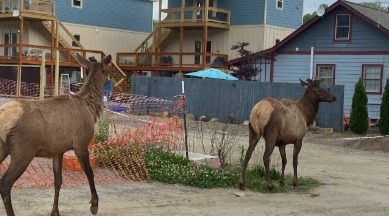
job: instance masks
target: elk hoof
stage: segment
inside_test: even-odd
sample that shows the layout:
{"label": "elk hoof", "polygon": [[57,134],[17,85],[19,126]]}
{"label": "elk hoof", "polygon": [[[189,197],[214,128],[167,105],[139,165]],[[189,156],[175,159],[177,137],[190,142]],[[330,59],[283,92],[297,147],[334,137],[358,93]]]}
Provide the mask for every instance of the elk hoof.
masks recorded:
{"label": "elk hoof", "polygon": [[90,208],[91,213],[94,215],[96,215],[98,211],[98,204],[92,204]]}
{"label": "elk hoof", "polygon": [[59,216],[60,215],[58,211],[52,211],[51,214],[51,216]]}
{"label": "elk hoof", "polygon": [[239,188],[240,190],[244,191],[245,189],[245,188],[244,184],[240,183]]}

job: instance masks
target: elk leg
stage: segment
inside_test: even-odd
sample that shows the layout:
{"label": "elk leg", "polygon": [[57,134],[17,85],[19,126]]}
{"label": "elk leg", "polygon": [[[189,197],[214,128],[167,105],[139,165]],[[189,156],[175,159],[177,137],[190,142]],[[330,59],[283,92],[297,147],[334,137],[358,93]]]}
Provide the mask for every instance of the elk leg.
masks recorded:
{"label": "elk leg", "polygon": [[279,148],[280,153],[282,160],[282,172],[280,181],[280,185],[285,185],[284,174],[285,167],[287,163],[286,154],[285,149],[286,145],[280,145]]}
{"label": "elk leg", "polygon": [[96,215],[98,211],[98,197],[97,192],[95,187],[93,170],[92,169],[89,160],[89,153],[87,149],[80,151],[76,151],[75,149],[75,153],[78,159],[80,164],[88,179],[89,184],[91,193],[91,202],[90,200],[91,205],[90,210],[93,215]]}
{"label": "elk leg", "polygon": [[274,149],[275,145],[275,141],[270,140],[266,140],[266,144],[265,151],[263,156],[263,160],[267,177],[267,182],[268,186],[267,186],[269,190],[275,189],[274,188],[274,186],[273,186],[271,177],[269,165],[270,165],[270,157]]}
{"label": "elk leg", "polygon": [[293,160],[294,176],[293,181],[293,185],[295,188],[298,187],[297,169],[298,163],[298,156],[302,146],[302,140],[299,140],[294,143]]}
{"label": "elk leg", "polygon": [[246,157],[245,155],[244,161],[242,167],[242,171],[240,177],[240,183],[239,188],[240,190],[244,190],[245,188],[245,177],[248,164],[249,161],[256,146],[259,140],[259,138],[257,138],[256,134],[251,126],[251,124],[249,124],[249,146],[246,152]]}
{"label": "elk leg", "polygon": [[27,155],[14,155],[13,158],[11,154],[11,160],[9,166],[7,170],[2,177],[0,181],[0,191],[1,195],[7,215],[8,216],[13,216],[15,215],[13,210],[11,198],[11,190],[14,183],[16,182],[26,169],[33,158],[33,156]]}
{"label": "elk leg", "polygon": [[51,216],[59,216],[58,202],[59,198],[59,193],[61,188],[62,182],[62,168],[63,158],[63,154],[61,154],[53,157],[53,163],[54,181],[55,191],[53,208],[52,209]]}
{"label": "elk leg", "polygon": [[0,164],[3,162],[8,155],[9,154],[7,149],[5,145],[1,139],[0,141]]}

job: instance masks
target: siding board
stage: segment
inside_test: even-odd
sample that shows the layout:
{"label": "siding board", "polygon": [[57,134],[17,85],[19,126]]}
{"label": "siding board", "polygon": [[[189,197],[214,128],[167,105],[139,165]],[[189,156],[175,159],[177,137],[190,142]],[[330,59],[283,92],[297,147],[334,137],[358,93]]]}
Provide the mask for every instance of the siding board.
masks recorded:
{"label": "siding board", "polygon": [[[143,95],[171,100],[174,96],[181,93],[181,81],[185,80],[186,103],[187,101],[186,109],[188,113],[194,114],[197,118],[203,115],[209,119],[214,117],[225,123],[229,115],[234,115],[237,123],[239,124],[248,119],[252,108],[258,101],[267,97],[273,97],[279,99],[287,98],[294,99],[300,98],[305,89],[298,83],[281,83],[259,82],[235,81],[214,80],[206,79],[186,78],[182,79],[178,78],[148,77],[132,77],[132,93],[139,95]],[[343,102],[344,86],[330,86],[330,90],[338,99],[336,103],[330,104],[321,104],[317,117],[317,124],[321,127],[330,127],[339,132],[342,131]]]}

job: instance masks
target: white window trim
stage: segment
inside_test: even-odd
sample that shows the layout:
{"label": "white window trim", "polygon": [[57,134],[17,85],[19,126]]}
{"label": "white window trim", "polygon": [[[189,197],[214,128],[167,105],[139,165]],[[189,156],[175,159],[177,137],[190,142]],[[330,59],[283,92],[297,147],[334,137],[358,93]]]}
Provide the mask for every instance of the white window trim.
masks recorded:
{"label": "white window trim", "polygon": [[[283,10],[284,8],[284,0],[276,0],[276,9],[279,10]],[[278,7],[278,2],[282,2],[282,7],[280,7],[282,8]]]}
{"label": "white window trim", "polygon": [[[320,78],[327,79],[332,79],[332,83],[330,84],[335,84],[335,77],[334,77],[335,75],[336,65],[332,64],[318,64],[317,67],[317,78],[322,79]],[[324,68],[325,67],[330,67],[332,68],[332,72],[331,77],[321,77],[319,76],[320,72],[320,68]]]}
{"label": "white window trim", "polygon": [[362,78],[363,84],[365,87],[365,83],[366,69],[370,67],[378,67],[380,68],[380,72],[379,85],[377,90],[366,90],[367,93],[382,93],[382,89],[383,77],[383,65],[379,64],[375,65],[376,64],[365,64],[367,65],[363,65],[363,71]]}
{"label": "white window trim", "polygon": [[[335,35],[334,39],[337,41],[348,40],[350,40],[351,28],[351,14],[336,14],[335,31]],[[338,16],[341,15],[347,15],[349,19],[348,32],[348,33],[347,37],[337,38],[338,22]],[[340,26],[343,27],[347,27],[345,26]]]}
{"label": "white window trim", "polygon": [[73,4],[74,2],[75,1],[71,0],[71,6],[74,8],[83,8],[83,0],[79,0],[80,2],[80,6],[77,6]]}

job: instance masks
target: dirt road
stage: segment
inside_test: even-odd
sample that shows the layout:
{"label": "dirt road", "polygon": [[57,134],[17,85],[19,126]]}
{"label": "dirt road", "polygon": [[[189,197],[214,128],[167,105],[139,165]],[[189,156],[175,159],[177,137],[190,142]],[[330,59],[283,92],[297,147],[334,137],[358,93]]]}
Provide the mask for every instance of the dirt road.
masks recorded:
{"label": "dirt road", "polygon": [[[309,193],[303,194],[290,193],[286,194],[268,194],[248,192],[246,197],[236,197],[232,194],[238,190],[232,189],[217,189],[207,190],[174,185],[169,185],[157,183],[131,183],[124,185],[98,185],[97,189],[100,197],[100,206],[98,215],[112,216],[117,215],[220,215],[228,216],[233,215],[311,215],[343,215],[364,216],[369,215],[380,216],[389,215],[389,153],[371,152],[347,149],[333,145],[315,144],[311,142],[304,142],[299,161],[299,176],[311,177],[319,180],[325,184]],[[53,188],[43,189],[37,188],[35,189],[14,189],[12,194],[15,212],[17,216],[30,215],[50,215],[53,199]],[[75,188],[62,188],[60,198],[60,211],[63,216],[91,215],[89,211],[89,190],[87,186]],[[292,146],[287,146],[288,160],[287,173],[292,173]],[[0,204],[0,215],[5,215],[4,206]],[[241,143],[247,143],[245,139]],[[278,151],[274,153],[279,156]],[[385,144],[389,145],[389,141]]]}

